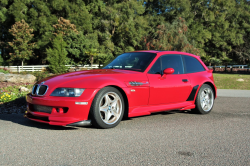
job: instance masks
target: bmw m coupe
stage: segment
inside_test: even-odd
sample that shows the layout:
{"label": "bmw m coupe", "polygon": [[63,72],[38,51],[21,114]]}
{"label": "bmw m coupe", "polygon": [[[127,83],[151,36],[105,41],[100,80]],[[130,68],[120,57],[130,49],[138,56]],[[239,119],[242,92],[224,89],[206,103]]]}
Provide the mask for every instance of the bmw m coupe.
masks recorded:
{"label": "bmw m coupe", "polygon": [[72,72],[47,78],[40,81],[34,85],[31,93],[27,95],[27,109],[25,116],[31,120],[52,125],[69,126],[82,126],[93,125],[98,128],[111,128],[117,126],[123,117],[133,117],[147,115],[156,112],[175,110],[190,110],[200,114],[207,114],[212,110],[216,96],[216,88],[213,77],[212,70],[208,69],[199,56],[183,52],[169,51],[158,51],[153,50],[149,51],[142,51],[130,52],[119,55],[111,62],[101,69]]}

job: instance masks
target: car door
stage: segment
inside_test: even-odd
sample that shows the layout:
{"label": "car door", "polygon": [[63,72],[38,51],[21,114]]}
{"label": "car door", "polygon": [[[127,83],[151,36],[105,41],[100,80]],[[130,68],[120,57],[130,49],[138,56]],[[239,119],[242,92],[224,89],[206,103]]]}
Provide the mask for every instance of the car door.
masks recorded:
{"label": "car door", "polygon": [[[150,90],[149,105],[156,105],[163,104],[178,103],[186,101],[192,89],[191,87],[191,83],[187,74],[184,74],[184,69],[183,65],[182,56],[181,55],[177,55],[173,54],[175,55],[164,55],[158,58],[154,65],[152,67],[147,74],[149,80],[150,86]],[[167,68],[173,68],[175,73],[171,74],[163,74],[163,70]]]}

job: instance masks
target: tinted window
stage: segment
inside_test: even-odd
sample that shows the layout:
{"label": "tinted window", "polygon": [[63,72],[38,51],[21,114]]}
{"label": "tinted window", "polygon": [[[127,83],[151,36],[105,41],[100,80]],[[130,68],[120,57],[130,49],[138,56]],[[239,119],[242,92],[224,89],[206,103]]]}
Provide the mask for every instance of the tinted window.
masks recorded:
{"label": "tinted window", "polygon": [[183,56],[185,64],[186,69],[186,73],[193,73],[198,72],[205,71],[204,67],[203,66],[196,58],[189,56]]}
{"label": "tinted window", "polygon": [[174,73],[172,74],[183,74],[184,72],[183,64],[181,55],[163,55],[165,56],[161,56],[155,63],[149,71],[148,73],[153,74],[162,74],[164,69],[168,68],[172,68],[174,69]]}
{"label": "tinted window", "polygon": [[174,73],[172,74],[183,74],[184,72],[182,59],[181,55],[165,55],[161,57],[162,63],[162,68],[163,70],[167,68],[172,68],[174,69]]}
{"label": "tinted window", "polygon": [[148,73],[151,74],[161,74],[161,58],[158,58],[157,60],[151,68]]}
{"label": "tinted window", "polygon": [[117,69],[128,70],[132,70],[137,71],[144,72],[144,71],[152,61],[155,58],[156,54],[150,53],[139,52],[136,52],[132,53],[125,53],[121,55],[120,55],[116,58],[110,63],[106,66],[102,68],[105,69]]}

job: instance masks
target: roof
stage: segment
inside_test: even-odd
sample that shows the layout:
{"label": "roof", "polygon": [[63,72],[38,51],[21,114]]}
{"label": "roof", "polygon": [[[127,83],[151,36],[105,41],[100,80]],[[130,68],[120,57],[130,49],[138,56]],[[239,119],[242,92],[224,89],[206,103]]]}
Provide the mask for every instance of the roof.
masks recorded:
{"label": "roof", "polygon": [[160,55],[163,55],[164,53],[168,54],[172,54],[170,53],[175,54],[180,54],[187,55],[200,58],[200,56],[185,52],[178,51],[174,51],[162,50],[139,50],[137,51],[132,51],[135,52],[140,52],[155,53],[160,53]]}
{"label": "roof", "polygon": [[[131,51],[134,52],[142,52],[155,53],[163,52],[170,53],[176,53],[174,54],[179,53],[184,54],[195,55],[190,53],[185,52],[177,51],[161,50],[138,50],[136,51]],[[195,56],[197,56],[196,54]]]}
{"label": "roof", "polygon": [[155,53],[161,52],[162,51],[154,50],[140,50],[136,51],[132,51],[135,52],[142,52]]}

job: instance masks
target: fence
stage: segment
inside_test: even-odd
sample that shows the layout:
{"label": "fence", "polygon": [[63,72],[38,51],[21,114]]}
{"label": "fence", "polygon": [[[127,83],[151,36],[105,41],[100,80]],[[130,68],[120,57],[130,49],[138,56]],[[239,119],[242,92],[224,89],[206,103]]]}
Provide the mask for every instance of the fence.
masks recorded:
{"label": "fence", "polygon": [[[6,68],[12,72],[16,72],[29,71],[33,72],[36,71],[41,71],[47,68],[49,66],[47,65],[26,65],[28,66],[23,66],[23,69],[22,66],[0,66],[0,68]],[[83,65],[85,66],[78,65],[77,67],[72,65],[64,65],[70,68],[71,69],[76,69],[74,68],[81,69],[91,69],[91,65]],[[92,67],[94,69],[98,69],[99,67],[99,65],[97,64],[93,64]],[[101,64],[100,66],[102,66]]]}
{"label": "fence", "polygon": [[[226,71],[228,73],[246,74],[250,74],[250,69],[248,65],[228,65]],[[217,73],[224,73],[225,71],[225,66],[208,66],[208,68],[213,69],[215,70],[212,72]]]}
{"label": "fence", "polygon": [[[240,68],[244,69],[245,67],[245,69],[249,69],[249,66],[247,65],[227,65],[227,68],[239,68],[240,70]],[[209,68],[225,68],[225,66],[206,66]]]}

